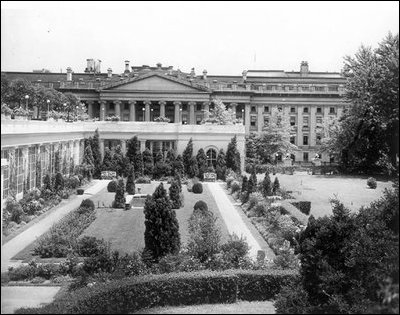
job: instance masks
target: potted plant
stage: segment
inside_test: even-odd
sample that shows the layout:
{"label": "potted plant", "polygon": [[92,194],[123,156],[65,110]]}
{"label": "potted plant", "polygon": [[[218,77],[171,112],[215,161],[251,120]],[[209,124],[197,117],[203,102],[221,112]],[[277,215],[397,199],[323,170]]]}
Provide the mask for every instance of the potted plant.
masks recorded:
{"label": "potted plant", "polygon": [[2,121],[4,119],[11,119],[11,116],[13,112],[12,109],[10,109],[4,102],[1,107],[1,117]]}
{"label": "potted plant", "polygon": [[26,110],[21,107],[17,107],[19,108],[15,108],[13,112],[14,114],[14,119],[19,120],[27,120],[27,116],[29,115],[29,111]]}
{"label": "potted plant", "polygon": [[108,121],[113,121],[111,122],[120,121],[120,117],[117,115],[111,115],[107,116],[105,120]]}

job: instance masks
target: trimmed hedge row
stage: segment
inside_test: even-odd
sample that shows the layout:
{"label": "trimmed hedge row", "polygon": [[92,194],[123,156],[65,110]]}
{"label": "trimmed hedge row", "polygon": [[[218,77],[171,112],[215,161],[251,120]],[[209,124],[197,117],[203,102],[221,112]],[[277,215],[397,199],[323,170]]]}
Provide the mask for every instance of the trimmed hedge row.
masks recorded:
{"label": "trimmed hedge row", "polygon": [[293,205],[297,208],[303,213],[307,215],[311,214],[310,213],[311,207],[311,202],[309,201],[300,201],[296,202],[291,202],[292,206]]}
{"label": "trimmed hedge row", "polygon": [[221,272],[207,271],[173,273],[157,275],[148,275],[141,277],[135,277],[118,280],[105,284],[96,285],[80,289],[66,295],[46,306],[38,308],[20,308],[15,312],[21,314],[66,313],[93,313],[102,314],[131,313],[143,308],[151,308],[149,307],[222,303],[233,303],[239,300],[262,300],[271,299],[279,292],[281,287],[295,280],[298,274],[289,270],[268,270],[262,271],[240,270],[229,270]]}

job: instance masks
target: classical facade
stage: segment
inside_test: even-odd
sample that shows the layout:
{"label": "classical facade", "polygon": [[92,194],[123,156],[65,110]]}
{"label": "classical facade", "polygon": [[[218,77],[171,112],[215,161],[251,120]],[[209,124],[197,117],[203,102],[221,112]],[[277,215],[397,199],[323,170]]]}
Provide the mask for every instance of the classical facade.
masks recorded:
{"label": "classical facade", "polygon": [[[292,156],[296,162],[307,162],[318,153],[325,162],[333,161],[328,155],[320,152],[321,128],[323,119],[330,116],[340,116],[344,107],[342,98],[345,80],[339,73],[325,72],[311,72],[307,62],[303,61],[300,66],[300,71],[266,70],[246,70],[239,76],[208,75],[206,70],[197,76],[193,68],[190,73],[184,73],[170,66],[164,67],[159,63],[154,67],[146,66],[130,66],[129,61],[125,61],[125,71],[121,74],[113,74],[110,67],[105,74],[100,72],[100,62],[89,58],[84,73],[74,73],[71,68],[67,68],[67,73],[39,73],[3,72],[9,79],[24,78],[36,84],[54,88],[62,92],[73,92],[86,104],[89,116],[104,121],[108,115],[118,115],[122,121],[149,122],[160,116],[168,117],[171,124],[200,125],[206,113],[214,104],[210,101],[215,97],[220,98],[228,108],[232,108],[238,118],[242,119],[246,134],[253,132],[261,132],[264,125],[268,123],[272,109],[277,108],[289,115],[292,132],[291,142],[301,149]],[[43,104],[44,109],[48,106]]]}

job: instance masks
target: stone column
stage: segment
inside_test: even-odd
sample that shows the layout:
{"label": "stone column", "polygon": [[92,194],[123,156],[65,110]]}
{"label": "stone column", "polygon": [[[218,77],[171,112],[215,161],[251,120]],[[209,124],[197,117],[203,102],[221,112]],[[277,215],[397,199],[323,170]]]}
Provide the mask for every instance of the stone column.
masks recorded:
{"label": "stone column", "polygon": [[235,116],[233,117],[236,118],[236,111],[237,103],[232,103],[230,104],[231,106],[232,112],[233,112]]}
{"label": "stone column", "polygon": [[140,152],[146,151],[144,150],[146,149],[145,144],[146,140],[139,140],[140,142]]}
{"label": "stone column", "polygon": [[121,122],[122,121],[121,112],[121,101],[117,100],[115,101],[113,101],[115,108],[115,115],[120,117]]}
{"label": "stone column", "polygon": [[249,134],[250,128],[250,107],[251,105],[249,104],[245,104],[245,115],[244,119],[245,125],[245,133],[248,134]]}
{"label": "stone column", "polygon": [[[303,111],[303,107],[302,105],[298,105],[297,108],[297,146],[301,146],[303,145],[303,141],[302,134],[303,136],[302,130],[303,118],[302,120]],[[302,158],[301,156],[301,160],[302,162]]]}
{"label": "stone column", "polygon": [[189,124],[193,125],[194,123],[195,125],[195,108],[196,102],[190,102],[188,103],[189,107]]}
{"label": "stone column", "polygon": [[107,114],[106,111],[107,111],[106,108],[106,101],[100,101],[100,120],[103,121],[104,121]]}
{"label": "stone column", "polygon": [[310,128],[309,137],[309,145],[313,146],[316,145],[316,133],[315,129],[316,125],[316,107],[312,105],[310,107],[310,115],[309,120],[310,120],[309,124]]}
{"label": "stone column", "polygon": [[101,157],[102,161],[104,157],[104,149],[105,151],[104,144],[104,139],[99,139],[100,141],[99,140],[100,144],[100,149]]}
{"label": "stone column", "polygon": [[257,130],[260,134],[262,132],[264,121],[263,116],[263,112],[264,106],[261,104],[260,103],[257,107]]}
{"label": "stone column", "polygon": [[166,102],[164,101],[159,101],[160,109],[160,117],[165,117],[165,110]]}
{"label": "stone column", "polygon": [[129,120],[132,121],[136,121],[136,101],[130,100],[129,103],[130,109],[130,113]]}
{"label": "stone column", "polygon": [[203,117],[204,119],[209,118],[209,108],[210,102],[208,101],[204,102],[203,101],[204,111],[204,117]]}
{"label": "stone column", "polygon": [[174,121],[176,123],[180,123],[180,110],[181,102],[179,101],[175,101],[174,104],[175,108],[175,112]]}
{"label": "stone column", "polygon": [[125,154],[126,154],[126,141],[125,139],[121,139],[121,145],[122,153]]}
{"label": "stone column", "polygon": [[93,118],[93,101],[87,101],[88,111],[89,118]]}
{"label": "stone column", "polygon": [[145,121],[148,121],[146,122],[150,121],[150,107],[151,103],[150,101],[146,101],[144,102],[145,106]]}

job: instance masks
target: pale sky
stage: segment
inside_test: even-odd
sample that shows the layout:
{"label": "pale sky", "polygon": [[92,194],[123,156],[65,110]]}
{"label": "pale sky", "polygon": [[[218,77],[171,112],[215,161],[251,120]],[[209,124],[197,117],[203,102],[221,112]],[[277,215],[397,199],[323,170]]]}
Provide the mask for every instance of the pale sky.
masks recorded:
{"label": "pale sky", "polygon": [[394,35],[399,32],[399,1],[383,2],[219,2],[78,2],[74,3],[61,1],[43,2],[15,2],[1,1],[1,71],[28,71],[45,68],[53,72],[65,72],[69,65],[76,73],[84,72],[87,58],[102,59],[101,71],[105,73],[110,66],[116,74],[124,71],[124,60],[130,60],[130,65],[154,65],[158,62],[189,73],[193,66],[198,75],[206,68],[209,75],[240,75],[244,69],[299,71],[301,61],[308,61],[310,71],[341,71],[344,55],[354,55],[362,44],[374,47],[391,31]]}

